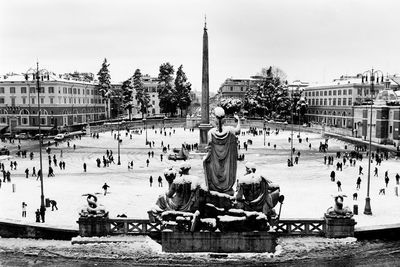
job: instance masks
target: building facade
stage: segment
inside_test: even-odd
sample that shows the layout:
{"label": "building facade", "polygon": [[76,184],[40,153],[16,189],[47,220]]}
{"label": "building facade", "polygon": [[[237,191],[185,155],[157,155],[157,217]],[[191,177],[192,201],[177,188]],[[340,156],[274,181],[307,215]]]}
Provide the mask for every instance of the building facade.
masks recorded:
{"label": "building facade", "polygon": [[[378,94],[371,110],[371,105],[354,106],[354,122],[355,126],[353,132],[355,137],[361,138],[365,140],[369,140],[370,132],[370,127],[372,127],[371,132],[371,141],[382,144],[393,144],[399,147],[400,143],[400,91],[394,91],[390,89],[385,89]],[[372,125],[370,125],[371,115],[372,117]]]}
{"label": "building facade", "polygon": [[224,81],[220,87],[218,92],[220,95],[221,99],[228,98],[235,98],[243,100],[245,97],[246,91],[250,88],[262,83],[264,79],[264,77],[260,76],[252,76],[252,77],[244,79],[234,78],[229,78]]}
{"label": "building facade", "polygon": [[[308,111],[306,115],[308,117],[308,121],[325,125],[346,128],[354,128],[354,107],[359,105],[371,99],[370,88],[371,87],[369,83],[363,83],[361,74],[356,76],[343,76],[338,79],[336,79],[331,83],[316,85],[311,85],[305,88],[304,95],[308,103]],[[395,87],[398,85],[390,83],[389,78],[383,83],[379,83],[374,86],[374,91],[371,98],[375,98],[378,93],[387,87]]]}
{"label": "building facade", "polygon": [[0,123],[4,129],[7,125],[10,132],[33,131],[38,129],[39,124],[38,111],[38,101],[40,101],[40,123],[42,130],[46,131],[53,130],[60,130],[65,127],[78,125],[105,119],[105,105],[93,81],[82,80],[78,77],[73,77],[70,75],[59,75],[51,74],[40,81],[40,91],[39,96],[36,87],[36,81],[32,75],[27,75],[9,74],[1,77],[0,82]]}

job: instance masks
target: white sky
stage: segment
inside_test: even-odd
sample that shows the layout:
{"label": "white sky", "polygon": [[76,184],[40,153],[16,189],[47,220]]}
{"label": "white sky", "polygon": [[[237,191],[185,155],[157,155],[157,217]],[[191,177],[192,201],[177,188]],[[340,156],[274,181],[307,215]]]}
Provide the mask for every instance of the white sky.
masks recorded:
{"label": "white sky", "polygon": [[209,36],[210,90],[215,92],[227,77],[245,78],[257,73],[263,66],[276,65],[286,72],[290,81],[297,79],[312,82],[325,82],[344,74],[357,74],[373,67],[392,74],[400,72],[400,35],[397,28],[400,24],[400,1],[392,0],[326,0],[160,0],[132,1],[124,0],[2,0],[0,10],[0,73],[23,72],[35,65],[37,58],[41,67],[60,73],[72,71],[92,72],[96,74],[105,56],[109,60],[112,80],[117,83],[132,76],[136,68],[140,68],[143,74],[158,75],[158,67],[165,62],[170,62],[177,69],[181,63],[194,89],[201,90],[202,42],[204,14],[207,14],[207,23]]}

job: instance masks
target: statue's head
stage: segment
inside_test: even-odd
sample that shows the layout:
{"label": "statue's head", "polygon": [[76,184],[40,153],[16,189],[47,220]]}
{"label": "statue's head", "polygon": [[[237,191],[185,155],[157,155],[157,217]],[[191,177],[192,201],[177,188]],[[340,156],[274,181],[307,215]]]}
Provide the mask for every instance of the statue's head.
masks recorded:
{"label": "statue's head", "polygon": [[255,173],[256,171],[256,165],[252,162],[247,162],[245,165],[246,170],[246,174]]}
{"label": "statue's head", "polygon": [[217,120],[218,127],[220,132],[222,132],[222,128],[223,120],[225,117],[225,112],[223,108],[221,107],[217,107],[214,109],[214,113]]}

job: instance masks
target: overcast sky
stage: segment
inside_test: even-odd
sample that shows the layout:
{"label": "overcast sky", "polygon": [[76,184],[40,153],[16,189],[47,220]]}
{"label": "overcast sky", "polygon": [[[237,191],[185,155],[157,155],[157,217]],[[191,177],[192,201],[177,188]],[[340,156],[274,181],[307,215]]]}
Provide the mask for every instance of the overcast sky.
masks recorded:
{"label": "overcast sky", "polygon": [[257,73],[263,66],[276,65],[287,73],[289,81],[297,79],[312,82],[327,82],[343,74],[357,74],[373,67],[388,73],[400,73],[400,35],[398,29],[400,25],[400,1],[344,0],[325,1],[321,0],[188,0],[141,0],[2,0],[0,11],[0,73],[23,72],[33,66],[38,58],[41,67],[60,73],[76,71],[97,73],[104,58],[109,61],[112,81],[120,82],[130,77],[138,67],[143,72],[157,77],[159,65],[167,61],[175,66],[175,71],[181,63],[194,89],[201,90],[202,40],[205,13],[206,14],[209,38],[210,90],[216,92],[223,81],[229,77],[246,78]]}

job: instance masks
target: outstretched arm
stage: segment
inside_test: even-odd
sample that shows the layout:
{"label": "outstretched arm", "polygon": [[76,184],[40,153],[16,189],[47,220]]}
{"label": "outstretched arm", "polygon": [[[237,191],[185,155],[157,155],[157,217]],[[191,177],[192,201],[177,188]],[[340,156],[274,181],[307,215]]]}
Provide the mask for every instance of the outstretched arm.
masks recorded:
{"label": "outstretched arm", "polygon": [[238,115],[234,115],[234,117],[237,121],[237,125],[234,129],[235,134],[240,134],[240,119]]}

